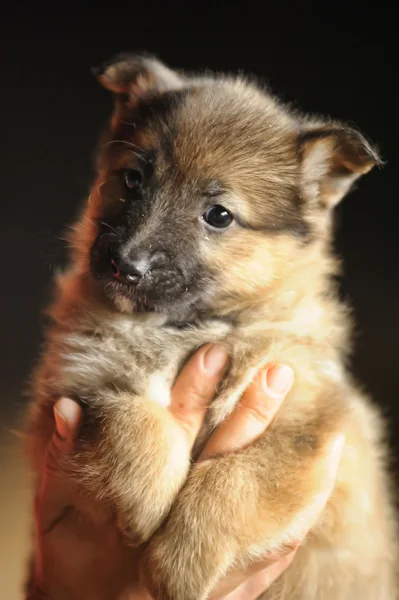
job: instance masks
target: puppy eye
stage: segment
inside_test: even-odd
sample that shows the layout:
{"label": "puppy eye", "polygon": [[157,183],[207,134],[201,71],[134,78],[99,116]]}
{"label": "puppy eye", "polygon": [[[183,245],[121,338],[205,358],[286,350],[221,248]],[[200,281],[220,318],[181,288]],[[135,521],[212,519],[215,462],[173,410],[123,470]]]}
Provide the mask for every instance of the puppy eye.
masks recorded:
{"label": "puppy eye", "polygon": [[137,189],[142,183],[142,178],[143,180],[142,174],[139,170],[135,169],[129,169],[124,172],[124,183],[125,187],[129,190]]}
{"label": "puppy eye", "polygon": [[204,221],[212,227],[220,229],[228,227],[232,222],[234,217],[226,208],[220,205],[214,205],[205,212],[203,216]]}

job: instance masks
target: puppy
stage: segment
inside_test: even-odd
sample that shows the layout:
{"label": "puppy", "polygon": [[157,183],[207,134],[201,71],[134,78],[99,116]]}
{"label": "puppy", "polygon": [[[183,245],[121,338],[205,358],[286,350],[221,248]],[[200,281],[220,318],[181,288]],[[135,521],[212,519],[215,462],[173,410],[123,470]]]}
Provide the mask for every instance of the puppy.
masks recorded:
{"label": "puppy", "polygon": [[[265,593],[266,600],[395,600],[396,596],[396,527],[385,456],[384,429],[379,413],[345,372],[350,327],[347,309],[338,301],[334,281],[338,267],[330,252],[332,211],[358,178],[380,163],[377,153],[360,133],[340,123],[309,118],[292,112],[262,88],[242,78],[219,76],[191,76],[173,71],[152,57],[119,56],[97,73],[100,83],[114,94],[114,111],[99,148],[97,178],[71,237],[73,249],[69,269],[57,279],[45,349],[35,374],[29,428],[33,461],[37,469],[53,428],[52,405],[59,396],[74,396],[84,407],[84,423],[74,456],[68,466],[83,493],[99,497],[115,509],[120,527],[133,545],[148,541],[154,597],[167,600],[203,600],[226,571],[292,545],[299,535],[298,518],[320,489],[328,444],[334,434],[344,433],[346,441],[335,488],[326,508],[287,572]],[[228,418],[257,369],[271,361],[287,362],[297,374],[294,388],[263,438],[235,453],[191,466],[185,436],[168,412],[171,385],[188,356],[203,342],[223,342],[231,354],[231,367],[213,403],[193,454],[197,453],[212,428]]]}

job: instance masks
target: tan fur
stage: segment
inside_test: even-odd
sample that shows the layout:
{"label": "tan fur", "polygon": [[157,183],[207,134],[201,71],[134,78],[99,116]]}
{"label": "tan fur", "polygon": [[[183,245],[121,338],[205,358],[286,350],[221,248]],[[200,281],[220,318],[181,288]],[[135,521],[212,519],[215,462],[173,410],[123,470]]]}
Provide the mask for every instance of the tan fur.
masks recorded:
{"label": "tan fur", "polygon": [[[217,279],[217,285],[208,287],[209,306],[204,316],[179,329],[171,324],[166,313],[136,313],[134,299],[119,294],[117,287],[105,297],[102,288],[90,277],[89,251],[97,235],[96,225],[107,203],[117,203],[114,168],[127,163],[126,147],[115,149],[122,119],[127,122],[140,94],[168,89],[166,67],[147,67],[152,76],[147,80],[141,64],[124,62],[109,69],[101,81],[114,92],[128,94],[119,98],[106,153],[100,157],[98,178],[73,236],[74,251],[70,270],[59,278],[46,349],[36,373],[30,425],[32,449],[36,469],[53,428],[52,404],[59,395],[71,395],[83,401],[85,419],[76,454],[67,465],[83,490],[116,507],[120,524],[132,544],[150,540],[149,558],[154,597],[171,600],[204,600],[218,579],[234,566],[245,566],[258,557],[296,542],[300,535],[294,520],[309,504],[325,478],[325,452],[332,435],[343,431],[346,441],[335,489],[320,519],[300,549],[291,567],[263,597],[272,600],[396,600],[396,527],[386,466],[384,430],[378,411],[358,390],[345,370],[349,325],[347,309],[339,304],[330,279],[338,270],[329,250],[330,219],[325,210],[347,191],[350,182],[373,166],[373,156],[358,139],[348,141],[337,124],[334,134],[297,141],[300,133],[323,125],[301,125],[264,92],[242,80],[192,79],[193,91],[181,110],[173,143],[173,175],[165,157],[157,166],[164,196],[175,200],[206,176],[209,182],[222,171],[226,188],[222,203],[250,224],[221,239],[204,235],[195,249]],[[191,466],[185,437],[168,412],[169,388],[189,355],[202,343],[218,341],[226,345],[232,356],[231,368],[194,450],[195,457],[211,428],[228,417],[257,368],[272,360],[290,364],[296,372],[295,386],[264,437],[239,452]],[[143,129],[125,139],[143,148],[162,136],[158,131]],[[150,226],[157,230],[162,198],[148,221],[131,241],[144,240]],[[313,230],[309,242],[294,234],[298,214]],[[188,84],[172,75],[170,89],[182,89]],[[272,234],[255,228],[260,218],[266,218]],[[360,143],[363,155],[355,161],[353,146]],[[214,124],[221,123],[223,136]]]}

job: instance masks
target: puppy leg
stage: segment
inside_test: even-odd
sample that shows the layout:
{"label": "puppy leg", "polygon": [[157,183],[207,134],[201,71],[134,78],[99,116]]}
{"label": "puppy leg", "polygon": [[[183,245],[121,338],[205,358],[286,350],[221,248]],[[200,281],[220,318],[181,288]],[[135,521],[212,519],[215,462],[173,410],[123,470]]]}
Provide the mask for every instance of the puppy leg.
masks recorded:
{"label": "puppy leg", "polygon": [[265,554],[296,543],[303,534],[297,527],[310,520],[310,515],[306,514],[327,477],[327,437],[318,429],[303,423],[270,430],[254,444],[239,452],[195,465],[177,499],[166,521],[151,540],[147,556],[148,579],[152,593],[157,600],[204,600],[221,577],[233,566],[243,567]]}
{"label": "puppy leg", "polygon": [[134,397],[126,392],[102,398],[93,412],[95,421],[89,427],[95,432],[94,438],[87,442],[82,441],[77,453],[73,459],[72,471],[76,473],[79,485],[83,485],[88,492],[107,500],[115,509],[120,527],[131,541],[136,544],[147,540],[164,519],[186,477],[190,462],[190,451],[186,434],[168,410],[147,398]]}

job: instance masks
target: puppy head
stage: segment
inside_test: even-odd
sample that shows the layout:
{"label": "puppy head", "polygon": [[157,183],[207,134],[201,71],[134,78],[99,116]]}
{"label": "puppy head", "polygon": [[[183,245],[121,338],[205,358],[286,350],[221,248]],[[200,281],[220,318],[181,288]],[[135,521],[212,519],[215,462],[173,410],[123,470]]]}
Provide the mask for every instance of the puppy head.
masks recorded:
{"label": "puppy head", "polygon": [[79,244],[89,261],[91,275],[120,310],[165,312],[173,319],[186,319],[193,313],[230,313],[261,299],[266,302],[274,281],[284,279],[286,273],[300,263],[300,258],[309,246],[320,247],[327,234],[332,208],[347,192],[355,180],[379,162],[378,156],[360,133],[339,124],[315,122],[293,115],[267,93],[242,79],[219,76],[187,77],[170,70],[153,58],[121,56],[98,73],[99,81],[114,94],[115,108],[105,140],[99,152],[99,173],[83,221]]}

